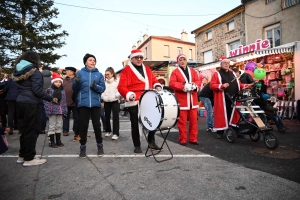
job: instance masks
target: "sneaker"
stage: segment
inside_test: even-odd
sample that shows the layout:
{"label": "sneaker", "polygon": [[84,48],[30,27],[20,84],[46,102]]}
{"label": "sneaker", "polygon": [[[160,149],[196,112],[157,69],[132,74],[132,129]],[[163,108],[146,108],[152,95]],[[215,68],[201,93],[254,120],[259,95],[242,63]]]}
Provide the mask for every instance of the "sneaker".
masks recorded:
{"label": "sneaker", "polygon": [[142,154],[142,152],[141,147],[135,147],[134,152],[136,154]]}
{"label": "sneaker", "polygon": [[25,161],[24,162],[24,157],[19,157],[17,161],[15,162],[20,163],[24,163]]}
{"label": "sneaker", "polygon": [[218,131],[213,128],[211,128],[211,132],[215,132],[214,133]]}
{"label": "sneaker", "polygon": [[63,135],[64,136],[68,136],[69,135],[68,132],[64,132]]}
{"label": "sneaker", "polygon": [[79,157],[82,158],[86,158],[86,146],[85,145],[81,145],[80,148],[80,152]]}
{"label": "sneaker", "polygon": [[77,142],[81,140],[79,139],[81,139],[79,135],[74,135],[74,137],[73,142]]}
{"label": "sneaker", "polygon": [[114,134],[111,139],[113,140],[117,140],[119,137],[118,136]]}
{"label": "sneaker", "polygon": [[111,136],[111,132],[107,132],[105,135],[105,137],[110,137]]}
{"label": "sneaker", "polygon": [[102,144],[97,144],[98,148],[98,154],[97,152],[98,157],[102,157],[104,155],[103,144],[101,143]]}
{"label": "sneaker", "polygon": [[40,165],[46,163],[47,160],[45,159],[41,159],[37,157],[36,156],[33,160],[29,161],[24,161],[23,166],[31,166]]}

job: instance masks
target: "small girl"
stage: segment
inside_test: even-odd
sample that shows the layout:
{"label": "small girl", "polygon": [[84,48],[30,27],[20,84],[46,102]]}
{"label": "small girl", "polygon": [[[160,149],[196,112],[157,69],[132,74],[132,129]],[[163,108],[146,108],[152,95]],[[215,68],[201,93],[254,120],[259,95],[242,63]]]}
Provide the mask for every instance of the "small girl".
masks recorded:
{"label": "small girl", "polygon": [[[57,99],[57,103],[44,101],[44,103],[46,115],[49,119],[49,125],[48,136],[50,139],[49,146],[55,148],[64,146],[60,139],[61,135],[63,118],[67,117],[67,112],[66,95],[62,85],[63,80],[62,79],[58,73],[53,72],[52,76],[51,87],[47,89],[47,93],[48,93],[53,96],[54,100],[55,98]],[[54,137],[55,135],[56,137],[56,142],[55,144]]]}

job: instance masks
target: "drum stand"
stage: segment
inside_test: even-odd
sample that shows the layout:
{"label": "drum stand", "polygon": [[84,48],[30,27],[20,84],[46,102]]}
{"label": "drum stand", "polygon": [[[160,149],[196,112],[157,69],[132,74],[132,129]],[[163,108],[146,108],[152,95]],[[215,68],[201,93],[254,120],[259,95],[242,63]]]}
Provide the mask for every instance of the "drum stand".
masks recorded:
{"label": "drum stand", "polygon": [[[147,157],[154,156],[152,157],[156,160],[155,161],[159,163],[162,162],[169,160],[171,160],[173,157],[173,155],[166,140],[168,135],[170,131],[170,129],[167,129],[168,131],[166,135],[164,136],[161,129],[158,129],[163,139],[163,142],[160,148],[162,149],[158,151],[153,150],[150,148],[149,148],[150,145],[150,143],[148,141],[148,137],[147,137],[148,132],[149,131],[144,128],[142,128],[142,130],[148,144],[148,147],[145,153],[145,157]],[[166,159],[161,160],[157,160],[156,155],[160,153],[161,152],[164,145],[165,143],[170,153],[170,157]],[[148,151],[150,149],[149,154]]]}

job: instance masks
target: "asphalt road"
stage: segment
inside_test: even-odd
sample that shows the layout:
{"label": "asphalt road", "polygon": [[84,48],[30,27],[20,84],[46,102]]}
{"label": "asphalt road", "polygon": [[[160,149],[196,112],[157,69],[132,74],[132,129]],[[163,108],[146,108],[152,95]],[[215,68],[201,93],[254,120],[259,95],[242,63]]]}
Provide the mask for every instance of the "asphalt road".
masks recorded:
{"label": "asphalt road", "polygon": [[[78,142],[72,142],[73,135],[61,138],[65,146],[61,148],[49,148],[46,135],[40,135],[37,142],[37,154],[47,159],[47,163],[39,166],[25,167],[16,163],[19,145],[17,132],[7,137],[10,144],[9,149],[6,153],[0,156],[0,199],[145,199],[255,199],[300,199],[299,165],[299,132],[296,132],[300,125],[295,122],[288,124],[291,128],[287,134],[277,134],[280,142],[279,149],[272,151],[267,150],[262,141],[252,142],[249,138],[238,139],[233,143],[229,143],[224,139],[215,139],[215,135],[205,132],[204,118],[199,118],[199,146],[193,146],[189,144],[182,146],[177,143],[178,134],[176,128],[172,129],[167,139],[168,144],[175,158],[158,164],[151,156],[147,158],[143,155],[134,156],[132,142],[130,134],[130,125],[128,117],[121,117],[120,138],[116,141],[104,137],[104,146],[105,156],[101,158],[96,157],[96,144],[91,124],[89,132],[92,136],[87,143],[87,149],[88,159],[78,159],[79,147]],[[157,159],[164,159],[169,158],[170,154],[164,145],[164,151],[159,154]],[[145,139],[141,138],[143,153],[147,145]],[[157,143],[162,143],[162,137],[156,137]],[[286,156],[295,157],[291,160]]]}

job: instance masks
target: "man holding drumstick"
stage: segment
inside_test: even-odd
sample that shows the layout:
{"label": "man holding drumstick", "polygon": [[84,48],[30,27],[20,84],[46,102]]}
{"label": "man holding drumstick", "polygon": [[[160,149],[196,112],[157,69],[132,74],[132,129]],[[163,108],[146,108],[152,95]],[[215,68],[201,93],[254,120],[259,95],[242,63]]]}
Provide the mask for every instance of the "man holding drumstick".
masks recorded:
{"label": "man holding drumstick", "polygon": [[[143,65],[144,54],[140,49],[136,49],[131,51],[129,58],[128,65],[122,70],[118,87],[118,90],[125,99],[125,107],[127,107],[130,114],[131,128],[131,132],[133,143],[135,148],[134,153],[138,154],[142,154],[140,139],[139,127],[138,114],[139,111],[138,106],[138,102],[142,94],[146,90],[152,89],[161,90],[162,86],[158,81],[154,75],[149,67]],[[161,150],[161,148],[156,145],[155,140],[155,136],[154,138],[155,131],[150,131],[148,135],[148,139],[149,147],[153,150]]]}

